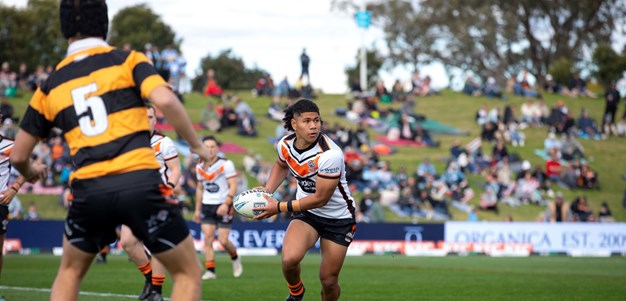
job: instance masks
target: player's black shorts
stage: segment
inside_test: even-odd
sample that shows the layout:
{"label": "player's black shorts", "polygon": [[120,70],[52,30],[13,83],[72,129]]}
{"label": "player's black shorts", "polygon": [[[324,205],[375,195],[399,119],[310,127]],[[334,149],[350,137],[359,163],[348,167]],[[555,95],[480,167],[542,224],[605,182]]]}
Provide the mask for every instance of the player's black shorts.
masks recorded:
{"label": "player's black shorts", "polygon": [[[5,234],[6,234],[7,230],[7,226],[9,221],[8,218],[8,212],[9,214],[8,206],[0,205],[0,235]],[[3,251],[1,250],[0,250],[1,253]]]}
{"label": "player's black shorts", "polygon": [[137,173],[152,180],[146,181],[146,178],[139,178],[137,184],[131,188],[125,186],[117,191],[95,193],[94,191],[85,192],[76,188],[66,221],[65,234],[70,243],[82,250],[89,253],[96,253],[105,246],[117,240],[116,228],[120,223],[128,226],[136,237],[141,240],[152,253],[159,253],[173,248],[189,235],[189,230],[180,212],[178,205],[167,201],[160,188],[161,182],[158,170],[153,173]]}
{"label": "player's black shorts", "polygon": [[202,204],[201,213],[201,224],[211,224],[216,225],[221,228],[230,228],[232,225],[233,215],[232,217],[233,211],[233,207],[230,205],[228,210],[229,214],[228,215],[220,216],[217,215],[217,210],[220,205],[210,205]]}
{"label": "player's black shorts", "polygon": [[348,247],[353,239],[356,228],[356,224],[355,220],[351,218],[345,219],[330,219],[318,216],[314,214],[305,211],[293,215],[293,219],[301,220],[312,226],[319,234],[320,238],[329,240],[341,245]]}

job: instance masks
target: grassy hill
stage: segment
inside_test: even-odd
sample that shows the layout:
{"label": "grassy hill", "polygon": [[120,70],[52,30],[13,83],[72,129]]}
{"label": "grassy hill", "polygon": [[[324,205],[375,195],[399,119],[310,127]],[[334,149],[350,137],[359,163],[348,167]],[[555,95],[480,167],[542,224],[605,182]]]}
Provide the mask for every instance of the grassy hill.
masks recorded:
{"label": "grassy hill", "polygon": [[[515,106],[517,113],[524,98],[513,96],[507,100],[489,99],[482,97],[472,97],[452,91],[444,91],[439,95],[416,99],[416,111],[441,122],[470,132],[469,136],[464,137],[448,136],[435,136],[441,143],[441,148],[421,148],[399,147],[397,153],[380,158],[391,162],[393,170],[397,170],[399,166],[405,166],[409,172],[413,172],[424,157],[430,157],[439,172],[443,171],[444,163],[441,159],[449,156],[449,147],[454,139],[459,138],[464,145],[480,134],[480,129],[474,121],[474,116],[481,104],[504,107],[507,103]],[[626,186],[623,176],[626,172],[626,139],[612,137],[603,141],[581,140],[592,167],[598,172],[602,189],[598,191],[563,191],[567,201],[571,201],[574,197],[582,194],[587,196],[595,213],[603,202],[607,202],[617,220],[626,222],[626,211],[620,202]],[[228,129],[215,134],[220,140],[234,142],[261,155],[264,161],[272,162],[277,154],[266,138],[273,136],[278,123],[268,119],[265,114],[271,100],[266,97],[253,98],[248,91],[237,93],[254,110],[259,122],[257,128],[260,136],[253,138],[237,136],[235,129]],[[516,153],[533,164],[544,164],[543,160],[533,154],[533,149],[541,149],[547,133],[546,128],[529,128],[524,131],[527,138],[525,147],[508,147],[510,153]],[[546,208],[532,205],[513,208],[501,204],[500,216],[490,212],[479,212],[479,219],[484,220],[502,220],[504,216],[511,215],[515,221],[532,221]],[[588,109],[592,117],[599,121],[604,109],[604,99],[571,99],[555,95],[545,95],[546,104],[551,107],[557,100],[562,99],[577,117],[582,107]],[[37,203],[43,218],[63,218],[65,213],[56,201],[57,196],[45,196],[19,195],[25,207],[31,201]],[[336,107],[346,107],[346,99],[344,95],[320,95],[316,101],[320,107],[323,119],[331,124],[336,122],[347,124],[342,119],[334,115]],[[193,121],[199,121],[202,108],[206,105],[207,98],[199,94],[190,94],[185,97],[185,105]],[[30,95],[23,95],[12,100],[17,115],[21,116],[25,110]],[[471,175],[469,180],[477,195],[470,203],[477,204],[481,190],[478,185],[483,181],[481,177]],[[466,214],[451,208],[455,220],[466,220]],[[241,165],[243,155],[228,155],[237,165]],[[389,211],[387,215],[389,221],[411,221],[400,219]],[[483,145],[484,152],[490,153],[492,145]],[[249,185],[254,186],[256,181],[250,177]],[[379,134],[371,131],[372,138]],[[209,131],[199,131],[202,136]]]}

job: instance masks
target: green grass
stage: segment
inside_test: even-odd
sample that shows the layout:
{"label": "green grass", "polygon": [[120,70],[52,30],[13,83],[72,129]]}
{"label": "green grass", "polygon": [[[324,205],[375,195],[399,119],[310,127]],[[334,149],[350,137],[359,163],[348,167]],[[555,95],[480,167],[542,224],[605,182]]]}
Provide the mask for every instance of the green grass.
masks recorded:
{"label": "green grass", "polygon": [[[626,261],[621,257],[601,258],[539,257],[521,258],[494,258],[481,256],[432,258],[426,257],[387,256],[372,256],[348,257],[341,272],[340,279],[343,300],[575,300],[622,300],[626,293]],[[203,282],[202,300],[282,300],[287,294],[286,285],[281,273],[279,257],[243,257],[244,273],[240,279],[233,278],[228,257],[220,253],[217,258],[218,280]],[[50,288],[58,266],[59,258],[51,255],[7,255],[5,259],[5,265],[0,282],[0,296],[4,296],[6,300],[42,300],[48,298],[48,293],[34,290],[18,291],[5,287]],[[109,256],[109,263],[105,265],[94,264],[82,284],[81,291],[135,296],[142,287],[143,278],[126,256]],[[318,254],[308,254],[302,264],[302,277],[307,290],[307,300],[319,300],[320,285],[318,275],[320,258]],[[80,300],[131,300],[131,297],[100,297],[83,295]],[[164,294],[169,294],[171,290],[171,279],[167,277]]]}
{"label": "green grass", "polygon": [[[424,98],[417,98],[416,111],[429,117],[464,130],[468,130],[472,134],[466,137],[444,136],[435,136],[442,144],[442,148],[417,148],[399,147],[397,153],[381,158],[391,162],[393,170],[397,170],[399,166],[406,166],[408,171],[413,172],[424,157],[431,157],[440,173],[445,165],[442,159],[449,156],[449,148],[453,140],[459,138],[464,145],[478,135],[481,131],[474,121],[475,112],[483,104],[503,107],[508,104],[514,105],[517,113],[524,99],[516,96],[510,97],[507,101],[493,100],[482,97],[471,97],[451,91],[443,91],[440,95]],[[587,196],[595,213],[602,202],[607,201],[617,221],[626,221],[626,210],[620,205],[626,183],[622,178],[626,170],[626,139],[612,137],[603,141],[581,140],[592,167],[598,172],[602,187],[601,191],[563,191],[568,202],[581,194]],[[239,96],[251,106],[257,116],[259,136],[254,138],[237,136],[235,129],[227,129],[216,135],[220,140],[234,142],[261,155],[265,162],[274,162],[276,154],[266,138],[273,136],[278,123],[265,118],[265,112],[271,101],[268,97],[253,98],[249,92],[240,92]],[[542,159],[533,154],[533,150],[542,148],[547,132],[545,128],[531,128],[524,131],[527,137],[527,144],[523,147],[508,146],[510,152],[516,153],[533,164],[545,164]],[[558,99],[563,99],[577,118],[581,108],[587,108],[595,119],[599,121],[604,109],[604,100],[583,98],[579,99],[571,99],[549,94],[545,95],[547,105],[552,106]],[[525,206],[513,209],[503,204],[500,215],[496,215],[490,212],[479,212],[479,219],[484,220],[502,220],[503,216],[511,215],[515,221],[533,221],[546,208],[535,206]],[[320,107],[323,119],[330,124],[338,123],[348,124],[334,114],[336,107],[346,107],[346,98],[342,95],[321,95],[316,101]],[[32,197],[38,200],[38,205],[44,218],[63,219],[66,211],[57,208],[56,198],[40,197]],[[198,93],[185,96],[185,105],[193,121],[199,121],[202,108],[206,105],[207,99]],[[26,107],[29,94],[12,100],[17,115],[22,115]],[[477,205],[479,196],[482,191],[478,186],[484,179],[476,176],[470,176],[470,186],[474,188],[477,196],[470,202]],[[242,155],[230,154],[229,158],[233,160],[237,166],[241,166]],[[465,214],[453,209],[454,220],[466,220]],[[388,212],[387,216],[390,221],[410,222],[410,219],[401,219]],[[492,144],[483,145],[484,153],[491,153]],[[251,187],[258,184],[250,177],[248,182]],[[45,207],[42,203],[54,200],[53,204]],[[200,135],[208,134],[208,131],[199,131]],[[372,139],[379,134],[371,132]]]}

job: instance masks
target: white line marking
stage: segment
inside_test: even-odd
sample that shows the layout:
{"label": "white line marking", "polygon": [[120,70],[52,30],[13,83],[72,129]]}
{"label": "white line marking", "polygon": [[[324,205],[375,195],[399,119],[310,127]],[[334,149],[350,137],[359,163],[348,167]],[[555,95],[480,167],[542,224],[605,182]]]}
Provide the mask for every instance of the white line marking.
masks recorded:
{"label": "white line marking", "polygon": [[[79,291],[79,295],[89,296],[110,297],[115,297],[133,299],[137,299],[137,295],[118,294],[110,293],[103,293],[93,292]],[[32,291],[46,293],[50,293],[52,289],[44,288],[19,287],[15,286],[0,286],[0,290],[2,289],[20,291]],[[171,300],[168,298],[164,298],[164,300]]]}

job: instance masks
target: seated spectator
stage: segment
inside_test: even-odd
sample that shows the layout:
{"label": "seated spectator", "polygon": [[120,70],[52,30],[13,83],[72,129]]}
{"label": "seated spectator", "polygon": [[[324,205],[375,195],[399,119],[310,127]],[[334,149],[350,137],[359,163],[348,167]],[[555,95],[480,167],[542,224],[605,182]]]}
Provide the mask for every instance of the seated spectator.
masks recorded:
{"label": "seated spectator", "polygon": [[593,214],[592,210],[585,196],[578,196],[575,200],[570,206],[570,211],[571,209],[573,220],[578,221],[587,222]]}
{"label": "seated spectator", "polygon": [[242,136],[248,136],[253,137],[257,136],[257,132],[254,126],[255,126],[254,121],[247,112],[244,112],[242,116],[238,121],[238,134]]}
{"label": "seated spectator", "polygon": [[220,98],[222,96],[223,92],[222,88],[219,86],[215,78],[215,73],[213,69],[209,69],[207,72],[207,81],[204,93],[207,96],[212,96]]}
{"label": "seated spectator", "polygon": [[586,139],[592,138],[598,141],[601,137],[600,132],[594,119],[591,118],[587,110],[583,109],[579,118],[577,124],[579,130],[579,134],[581,138]]}
{"label": "seated spectator", "polygon": [[375,95],[380,101],[384,103],[388,103],[392,101],[391,95],[386,88],[383,80],[378,80],[375,85]]}
{"label": "seated spectator", "polygon": [[554,132],[550,132],[544,141],[544,151],[547,153],[555,152],[560,158],[560,154],[562,146],[562,142],[558,139],[557,138],[555,133]]}
{"label": "seated spectator", "polygon": [[571,189],[575,189],[579,187],[578,180],[579,182],[579,172],[575,166],[576,165],[570,164],[566,165],[560,181],[568,188]]}
{"label": "seated spectator", "polygon": [[0,107],[0,114],[1,120],[0,122],[4,122],[7,119],[12,119],[14,114],[14,109],[9,100],[5,95],[0,95],[1,102]]}
{"label": "seated spectator", "polygon": [[556,153],[555,152],[551,152],[551,159],[546,162],[546,169],[545,167],[546,174],[548,178],[549,179],[555,182],[559,182],[559,181],[561,177],[562,170],[562,166],[558,157]]}
{"label": "seated spectator", "polygon": [[14,140],[16,135],[17,131],[14,124],[13,119],[9,118],[6,118],[3,123],[2,121],[2,125],[0,128],[0,135],[8,139]]}
{"label": "seated spectator", "polygon": [[437,94],[437,92],[431,85],[431,77],[427,75],[424,79],[419,94],[421,96],[425,96]]}
{"label": "seated spectator", "polygon": [[534,103],[533,110],[533,119],[537,119],[540,122],[545,124],[547,121],[550,114],[550,110],[543,99],[543,98],[539,97],[539,100]]}
{"label": "seated spectator", "polygon": [[487,96],[490,98],[502,98],[502,92],[500,87],[496,82],[495,78],[493,77],[489,77],[487,81],[483,86],[481,90],[482,90],[482,94]]}
{"label": "seated spectator", "polygon": [[528,98],[521,106],[520,108],[520,112],[522,116],[522,121],[528,124],[533,125],[537,125],[541,122],[538,120],[538,116],[535,116],[534,111],[534,102],[532,99]]}
{"label": "seated spectator", "polygon": [[580,142],[576,140],[574,136],[570,134],[566,134],[561,144],[561,156],[563,159],[568,161],[584,159],[585,157],[584,153],[584,149]]}
{"label": "seated spectator", "polygon": [[234,110],[230,101],[226,101],[222,104],[221,113],[221,128],[225,128],[229,127],[236,126],[239,124],[238,116]]}
{"label": "seated spectator", "polygon": [[617,124],[617,135],[621,137],[622,137],[626,136],[626,118],[622,118]]}
{"label": "seated spectator", "polygon": [[430,191],[430,195],[431,205],[434,211],[438,213],[442,214],[448,218],[451,218],[448,207],[448,199],[451,194],[451,192],[447,185],[442,181],[435,181]]}
{"label": "seated spectator", "polygon": [[531,97],[533,98],[538,96],[538,93],[534,90],[531,87],[527,79],[527,74],[528,74],[526,70],[524,70],[521,75],[521,77],[520,81],[515,83],[513,88],[514,90],[514,94],[526,97]]}
{"label": "seated spectator", "polygon": [[497,205],[498,201],[498,195],[500,187],[495,178],[491,174],[487,174],[486,178],[487,182],[484,188],[484,191],[481,195],[480,200],[480,210],[493,210],[497,215],[499,212]]}
{"label": "seated spectator", "polygon": [[274,91],[274,96],[278,96],[280,98],[287,97],[291,88],[289,84],[287,76],[286,75],[282,81],[277,85]]}
{"label": "seated spectator", "polygon": [[[17,73],[10,71],[10,66],[8,62],[3,62],[0,68],[0,92],[4,93],[4,95],[8,97],[12,97],[11,93],[6,93],[8,90],[17,88]],[[12,91],[15,92],[15,90]]]}
{"label": "seated spectator", "polygon": [[404,88],[402,84],[399,79],[397,79],[392,87],[392,91],[391,93],[393,102],[394,101],[399,101],[403,100],[405,92],[404,93]]}
{"label": "seated spectator", "polygon": [[474,81],[473,77],[470,75],[468,75],[464,84],[463,90],[463,93],[471,96],[475,96],[480,94],[480,85],[478,82]]}
{"label": "seated spectator", "polygon": [[535,178],[533,178],[531,172],[527,170],[524,174],[523,178],[519,179],[516,184],[515,194],[515,198],[526,204],[526,203],[541,204],[542,202],[540,191],[540,185],[539,181]]}
{"label": "seated spectator", "polygon": [[571,216],[570,207],[568,203],[564,201],[562,193],[558,192],[556,196],[554,201],[548,202],[548,206],[546,210],[545,215],[546,221],[553,222],[551,223],[558,222],[565,222],[569,221]]}
{"label": "seated spectator", "polygon": [[437,175],[434,165],[431,163],[428,157],[425,157],[422,162],[418,165],[417,172],[416,172],[418,176],[423,177],[427,175],[431,175],[433,176]]}
{"label": "seated spectator", "polygon": [[583,163],[580,170],[580,174],[578,178],[578,185],[580,188],[587,189],[599,189],[599,186],[597,173],[590,168],[587,162],[586,162],[584,163]]}
{"label": "seated spectator", "polygon": [[214,132],[219,132],[221,128],[221,123],[220,118],[216,110],[215,105],[212,101],[208,101],[206,107],[202,110],[201,115],[201,124],[204,129],[208,129]]}
{"label": "seated spectator", "polygon": [[37,211],[37,208],[35,203],[31,202],[28,207],[26,214],[25,213],[24,218],[25,220],[36,221],[42,219]]}
{"label": "seated spectator", "polygon": [[494,146],[492,152],[492,159],[494,162],[498,162],[502,161],[504,157],[508,157],[509,155],[508,151],[505,145],[503,140],[498,140]]}
{"label": "seated spectator", "polygon": [[233,103],[234,107],[234,111],[239,119],[242,119],[245,113],[246,115],[246,112],[248,116],[254,123],[256,120],[253,110],[250,107],[247,102],[244,101],[239,97],[235,95],[231,99],[231,103]]}
{"label": "seated spectator", "polygon": [[598,217],[598,221],[601,222],[605,223],[608,222],[615,222],[615,220],[612,215],[607,203],[605,202],[603,202],[599,210]]}
{"label": "seated spectator", "polygon": [[272,99],[272,102],[268,108],[267,113],[268,117],[273,120],[276,121],[282,121],[282,120],[284,116],[284,111],[282,106],[281,105],[280,98],[278,95],[274,95]]}
{"label": "seated spectator", "polygon": [[547,73],[543,87],[544,91],[551,93],[560,93],[561,91],[561,86],[554,80],[552,75],[548,74]]}
{"label": "seated spectator", "polygon": [[507,130],[505,134],[505,138],[510,141],[513,146],[519,146],[523,147],[525,144],[525,135],[521,130],[521,128],[519,124],[514,122],[511,122],[506,126]]}
{"label": "seated spectator", "polygon": [[422,77],[421,79],[419,70],[416,70],[413,74],[411,80],[411,86],[412,84],[411,93],[414,95],[419,95],[420,92],[422,88],[423,82]]}
{"label": "seated spectator", "polygon": [[588,90],[586,86],[586,82],[582,79],[580,77],[578,73],[574,73],[568,81],[567,87],[562,90],[563,96],[576,97],[580,96],[583,97],[587,97],[596,98],[596,95],[592,92]]}

